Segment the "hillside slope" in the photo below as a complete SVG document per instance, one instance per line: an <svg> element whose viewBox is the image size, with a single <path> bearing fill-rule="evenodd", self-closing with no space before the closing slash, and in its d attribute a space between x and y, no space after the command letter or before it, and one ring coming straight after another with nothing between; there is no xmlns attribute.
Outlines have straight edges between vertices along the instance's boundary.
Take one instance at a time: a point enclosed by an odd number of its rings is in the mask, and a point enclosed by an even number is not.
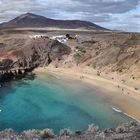
<svg viewBox="0 0 140 140"><path fill-rule="evenodd" d="M0 27L7 28L18 28L33 27L31 28L36 27L53 27L57 28L72 29L80 28L89 29L93 29L98 30L100 29L105 30L105 28L103 28L93 23L87 21L73 20L56 20L52 19L37 15L31 13L27 13L22 15L21 15L12 20L11 21L0 24Z"/></svg>

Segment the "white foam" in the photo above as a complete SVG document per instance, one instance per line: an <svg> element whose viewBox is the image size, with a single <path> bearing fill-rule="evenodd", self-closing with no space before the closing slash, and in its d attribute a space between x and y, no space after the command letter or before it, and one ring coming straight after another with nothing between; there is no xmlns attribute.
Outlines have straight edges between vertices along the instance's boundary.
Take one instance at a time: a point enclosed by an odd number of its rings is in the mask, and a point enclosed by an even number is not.
<svg viewBox="0 0 140 140"><path fill-rule="evenodd" d="M55 76L56 79L61 79L57 76Z"/></svg>
<svg viewBox="0 0 140 140"><path fill-rule="evenodd" d="M113 107L112 108L113 110L119 113L121 113L127 116L140 123L140 121L137 119L128 114L117 108Z"/></svg>
<svg viewBox="0 0 140 140"><path fill-rule="evenodd" d="M120 113L123 113L120 109L113 107L112 108L113 110Z"/></svg>

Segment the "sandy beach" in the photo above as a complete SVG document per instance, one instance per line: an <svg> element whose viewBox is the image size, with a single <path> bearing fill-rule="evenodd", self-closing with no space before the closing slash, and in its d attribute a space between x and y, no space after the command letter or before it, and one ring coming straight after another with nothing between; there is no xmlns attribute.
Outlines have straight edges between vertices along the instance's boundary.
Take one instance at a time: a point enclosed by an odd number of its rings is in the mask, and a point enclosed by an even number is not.
<svg viewBox="0 0 140 140"><path fill-rule="evenodd" d="M123 84L116 80L117 81L110 80L104 77L100 76L97 75L97 71L93 69L88 68L84 68L84 69L78 67L70 68L55 68L52 66L50 66L46 68L39 68L34 71L37 75L37 73L46 74L50 74L54 75L58 78L64 77L73 78L89 84L93 84L91 85L96 86L101 90L101 93L103 93L110 97L112 104L116 107L123 111L123 112L127 114L138 121L140 121L140 110L139 112L140 104L140 91L135 89L136 88Z"/></svg>

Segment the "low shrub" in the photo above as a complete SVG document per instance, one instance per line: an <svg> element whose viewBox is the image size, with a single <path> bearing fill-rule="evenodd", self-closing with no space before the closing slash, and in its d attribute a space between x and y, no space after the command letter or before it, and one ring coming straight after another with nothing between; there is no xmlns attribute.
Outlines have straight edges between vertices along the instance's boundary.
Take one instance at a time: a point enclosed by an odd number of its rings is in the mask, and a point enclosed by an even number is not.
<svg viewBox="0 0 140 140"><path fill-rule="evenodd" d="M41 137L44 138L53 138L54 137L54 133L52 129L45 129L41 131Z"/></svg>
<svg viewBox="0 0 140 140"><path fill-rule="evenodd" d="M60 135L63 136L70 136L72 133L70 129L64 128L66 129L62 129L60 132Z"/></svg>
<svg viewBox="0 0 140 140"><path fill-rule="evenodd" d="M94 133L98 131L99 129L99 127L93 124L90 124L88 127L88 131L92 133Z"/></svg>

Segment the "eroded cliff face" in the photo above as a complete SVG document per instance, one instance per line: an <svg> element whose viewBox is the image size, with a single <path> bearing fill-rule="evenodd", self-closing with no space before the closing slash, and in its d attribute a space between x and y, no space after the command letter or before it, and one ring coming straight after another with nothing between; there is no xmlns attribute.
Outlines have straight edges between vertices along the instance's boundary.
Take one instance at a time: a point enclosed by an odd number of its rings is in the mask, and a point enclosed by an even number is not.
<svg viewBox="0 0 140 140"><path fill-rule="evenodd" d="M1 52L1 55L0 60L1 58L0 65L0 69L3 70L8 70L16 68L37 67L40 66L46 66L52 62L53 61L58 60L58 61L62 60L64 55L69 55L71 52L71 48L61 43L56 40L52 40L48 38L44 37L40 37L42 38L27 39L22 46L21 46L15 50L13 49L12 51L4 52L6 51Z"/></svg>

